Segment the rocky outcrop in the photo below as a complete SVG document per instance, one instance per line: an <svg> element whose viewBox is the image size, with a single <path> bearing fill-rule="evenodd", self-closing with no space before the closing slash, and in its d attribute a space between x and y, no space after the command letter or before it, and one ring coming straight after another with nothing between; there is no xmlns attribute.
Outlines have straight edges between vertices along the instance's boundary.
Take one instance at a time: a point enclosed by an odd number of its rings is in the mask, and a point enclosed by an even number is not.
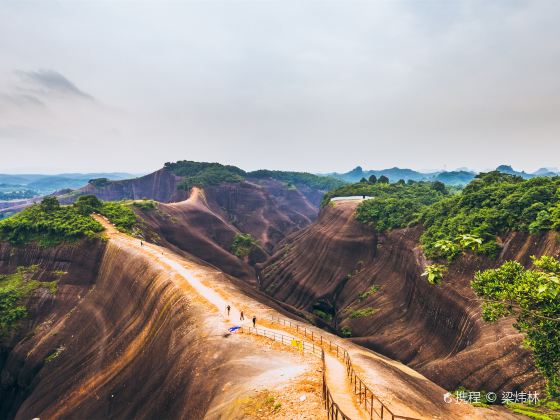
<svg viewBox="0 0 560 420"><path fill-rule="evenodd" d="M480 313L480 305L470 286L475 271L497 265L510 258L528 264L531 255L558 255L560 248L553 234L537 237L516 233L504 238L503 253L496 262L471 256L462 257L450 267L449 273L441 286L430 286L421 275L426 263L418 244L421 231L419 227L392 231L387 234L378 234L371 228L354 221L355 203L343 202L324 208L317 222L282 242L273 256L261 269L261 288L269 294L297 308L320 314L324 318L333 317L330 327L351 332L355 342L406 363L446 389L466 388L499 391L542 389L542 379L533 366L530 352L521 346L522 336L512 326L512 318L491 325L483 322Z"/></svg>
<svg viewBox="0 0 560 420"><path fill-rule="evenodd" d="M176 188L182 179L164 168L150 174L137 178L126 180L108 182L106 185L96 186L90 183L77 191L79 195L95 195L100 199L107 201L113 201L125 199L150 199L162 202L174 202L184 200L188 195L187 191Z"/></svg>
<svg viewBox="0 0 560 420"><path fill-rule="evenodd" d="M207 202L209 207L242 232L249 233L258 240L265 250L271 251L278 242L288 235L308 225L316 219L322 193L304 186L294 187L287 187L284 183L274 180L249 180L245 182L208 187L204 189Z"/></svg>

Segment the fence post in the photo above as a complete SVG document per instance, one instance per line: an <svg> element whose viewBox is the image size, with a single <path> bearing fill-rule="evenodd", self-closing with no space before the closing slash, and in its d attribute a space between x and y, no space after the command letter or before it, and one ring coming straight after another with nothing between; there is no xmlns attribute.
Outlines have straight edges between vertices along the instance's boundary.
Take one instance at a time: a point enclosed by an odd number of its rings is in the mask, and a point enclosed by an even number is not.
<svg viewBox="0 0 560 420"><path fill-rule="evenodd" d="M362 402L362 383L360 379L359 396L360 406Z"/></svg>
<svg viewBox="0 0 560 420"><path fill-rule="evenodd" d="M373 419L373 393L371 396L370 416L370 419Z"/></svg>

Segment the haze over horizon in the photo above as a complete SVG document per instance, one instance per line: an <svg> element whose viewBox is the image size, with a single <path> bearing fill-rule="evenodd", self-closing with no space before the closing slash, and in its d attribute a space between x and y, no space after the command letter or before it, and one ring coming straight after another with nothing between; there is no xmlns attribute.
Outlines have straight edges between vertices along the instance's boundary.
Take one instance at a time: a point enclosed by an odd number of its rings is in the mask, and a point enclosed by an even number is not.
<svg viewBox="0 0 560 420"><path fill-rule="evenodd" d="M126 172L141 173L159 169L164 162L184 159L232 164L247 170L264 168L318 172L346 172L359 165L366 169L382 169L395 166L414 169L467 167L484 171L505 163L529 173L541 167L557 167L560 150L560 25L560 3L519 1L425 2L402 1L388 2L305 2L273 1L139 2L3 2L0 6L0 173Z"/></svg>

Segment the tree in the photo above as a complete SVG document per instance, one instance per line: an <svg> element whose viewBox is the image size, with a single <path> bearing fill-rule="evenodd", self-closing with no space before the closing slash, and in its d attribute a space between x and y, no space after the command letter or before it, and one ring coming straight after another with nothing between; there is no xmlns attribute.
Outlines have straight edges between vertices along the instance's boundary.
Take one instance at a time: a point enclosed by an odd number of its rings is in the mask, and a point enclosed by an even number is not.
<svg viewBox="0 0 560 420"><path fill-rule="evenodd" d="M547 381L547 389L549 394L554 397L560 394L560 261L552 257L544 256L539 258L532 257L534 266L530 269L526 269L519 263L515 261L508 261L498 268L477 272L472 284L475 293L483 299L482 312L483 318L489 322L494 322L501 318L512 315L517 317L514 327L525 334L525 343L533 352L536 367L540 370Z"/></svg>
<svg viewBox="0 0 560 420"><path fill-rule="evenodd" d="M377 178L376 176L372 174L369 178L368 180L370 184L376 184L377 182Z"/></svg>
<svg viewBox="0 0 560 420"><path fill-rule="evenodd" d="M98 210L102 207L102 203L96 196L92 195L86 195L78 198L74 205L80 214L88 215Z"/></svg>
<svg viewBox="0 0 560 420"><path fill-rule="evenodd" d="M403 179L399 179L397 182L397 184L401 185L405 185L405 180Z"/></svg>
<svg viewBox="0 0 560 420"><path fill-rule="evenodd" d="M368 182L366 178L364 177L363 176L360 180L360 183L366 183Z"/></svg>
<svg viewBox="0 0 560 420"><path fill-rule="evenodd" d="M53 196L48 196L44 198L43 199L40 205L42 210L48 213L56 210L60 208L60 204L57 198Z"/></svg>
<svg viewBox="0 0 560 420"><path fill-rule="evenodd" d="M378 183L382 183L387 184L390 182L388 177L384 175L381 175L378 180Z"/></svg>
<svg viewBox="0 0 560 420"><path fill-rule="evenodd" d="M442 193L442 194L446 194L448 192L444 183L440 181L435 181L432 186L433 189Z"/></svg>

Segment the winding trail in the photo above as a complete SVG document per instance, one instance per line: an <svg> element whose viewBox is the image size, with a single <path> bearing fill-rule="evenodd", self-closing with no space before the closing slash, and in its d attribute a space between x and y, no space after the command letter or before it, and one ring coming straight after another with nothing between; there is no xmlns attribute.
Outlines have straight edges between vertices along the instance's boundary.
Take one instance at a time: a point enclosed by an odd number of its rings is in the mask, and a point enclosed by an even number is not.
<svg viewBox="0 0 560 420"><path fill-rule="evenodd" d="M188 261L164 248L144 241L142 246L140 241L120 232L104 217L95 215L95 219L105 227L106 233L112 241L124 242L127 246L139 251L150 255L152 259L174 271L186 280L190 286L218 312L233 325L246 326L252 326L252 314L259 315L259 319L265 319L265 315L255 311L254 305L247 305L248 301L239 301L239 296L228 295L224 290L217 291L203 282L200 277L204 275L214 275L222 273L212 268L200 265L192 261ZM343 412L353 420L365 419L369 418L356 402L348 380L343 362L325 352L326 374L326 381L334 400ZM295 339L302 339L283 330L273 328L259 324L259 328L269 332L283 335ZM231 308L229 317L226 308L229 304ZM240 319L243 310L245 320ZM259 306L263 305L254 301Z"/></svg>

